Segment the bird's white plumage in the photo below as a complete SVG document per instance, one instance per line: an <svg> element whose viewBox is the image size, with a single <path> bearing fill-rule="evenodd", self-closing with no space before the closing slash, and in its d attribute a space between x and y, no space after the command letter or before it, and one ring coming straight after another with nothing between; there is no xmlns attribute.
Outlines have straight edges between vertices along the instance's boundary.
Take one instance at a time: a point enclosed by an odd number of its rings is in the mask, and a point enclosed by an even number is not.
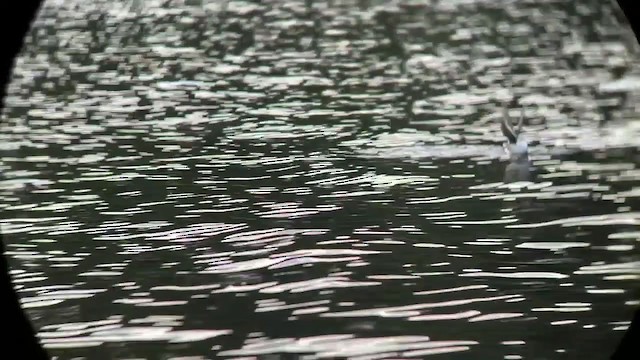
<svg viewBox="0 0 640 360"><path fill-rule="evenodd" d="M517 142L514 144L507 142L505 145L506 150L510 157L510 161L515 161L519 160L528 159L528 144L526 140L522 138L518 138Z"/></svg>

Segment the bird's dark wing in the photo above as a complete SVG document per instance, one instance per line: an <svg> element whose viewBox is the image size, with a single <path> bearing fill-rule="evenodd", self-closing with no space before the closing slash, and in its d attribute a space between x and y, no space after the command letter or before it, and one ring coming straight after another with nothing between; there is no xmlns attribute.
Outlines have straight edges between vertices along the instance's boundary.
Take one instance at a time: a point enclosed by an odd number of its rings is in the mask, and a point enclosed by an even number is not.
<svg viewBox="0 0 640 360"><path fill-rule="evenodd" d="M503 111L503 115L501 125L501 129L504 136L508 139L510 143L515 144L517 141L517 134L514 129L512 123L511 125L511 120L508 113L508 108L505 107Z"/></svg>

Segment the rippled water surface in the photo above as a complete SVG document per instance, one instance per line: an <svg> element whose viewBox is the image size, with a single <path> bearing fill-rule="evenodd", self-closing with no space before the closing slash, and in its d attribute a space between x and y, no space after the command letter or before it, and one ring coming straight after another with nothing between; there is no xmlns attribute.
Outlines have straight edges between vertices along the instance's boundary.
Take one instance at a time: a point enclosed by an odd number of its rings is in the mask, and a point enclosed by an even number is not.
<svg viewBox="0 0 640 360"><path fill-rule="evenodd" d="M46 1L16 64L0 131L2 228L18 292L46 347L56 358L241 359L394 359L434 357L452 359L603 359L614 350L638 302L640 219L639 112L640 76L635 39L613 2L601 1L297 1L71 1ZM514 118L525 108L524 135L529 140L533 171L526 177L511 178L499 125L504 101Z"/></svg>

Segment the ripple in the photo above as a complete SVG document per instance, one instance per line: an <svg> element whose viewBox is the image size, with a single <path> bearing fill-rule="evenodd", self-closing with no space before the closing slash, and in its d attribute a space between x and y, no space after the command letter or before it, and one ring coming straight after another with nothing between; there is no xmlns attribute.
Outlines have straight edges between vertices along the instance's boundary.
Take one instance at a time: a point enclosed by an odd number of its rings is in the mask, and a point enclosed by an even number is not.
<svg viewBox="0 0 640 360"><path fill-rule="evenodd" d="M579 247L587 247L591 245L589 243L579 242L534 242L536 243L530 242L527 242L516 245L517 248L533 249L556 250L554 251L562 250Z"/></svg>
<svg viewBox="0 0 640 360"><path fill-rule="evenodd" d="M286 304L278 302L279 303L270 303L266 305L261 305L256 308L256 312L268 312L284 310L296 309L300 310L301 309L314 309L319 308L318 305L323 305L331 303L327 300L321 300L315 301L302 303L290 304ZM327 307L320 307L324 309Z"/></svg>
<svg viewBox="0 0 640 360"><path fill-rule="evenodd" d="M481 312L474 310L464 311L455 313L441 314L434 314L424 315L412 316L407 319L410 321L428 321L445 320L449 320L468 319L481 314Z"/></svg>
<svg viewBox="0 0 640 360"><path fill-rule="evenodd" d="M418 295L428 295L445 293L463 291L463 290L467 290L484 289L488 287L487 285L470 285L468 286L464 286L460 287L450 288L435 290L431 290L416 292L413 294Z"/></svg>
<svg viewBox="0 0 640 360"><path fill-rule="evenodd" d="M163 341L167 341L171 343L187 343L201 341L219 336L231 334L232 330L173 330L167 327L127 327L115 329L94 331L86 336L54 337L48 337L46 333L38 333L45 348L51 349L62 348L71 348L93 347L98 346L104 343L115 342L120 342Z"/></svg>
<svg viewBox="0 0 640 360"><path fill-rule="evenodd" d="M323 358L346 357L355 357L367 355L391 353L402 356L420 356L424 355L468 350L473 345L478 345L475 341L452 340L448 341L431 341L427 336L405 336L377 338L355 338L351 335L341 335L335 334L315 337L295 339L291 338L273 339L265 339L245 345L240 349L223 351L218 353L219 356L261 355L279 353L313 353L316 357Z"/></svg>
<svg viewBox="0 0 640 360"><path fill-rule="evenodd" d="M269 293L269 294L286 292L297 293L313 291L320 289L345 288L348 288L364 286L371 286L380 285L380 282L362 282L350 281L350 279L343 277L331 277L327 278L315 279L304 281L277 285L260 289L260 293Z"/></svg>
<svg viewBox="0 0 640 360"><path fill-rule="evenodd" d="M206 269L201 273L227 273L240 272L266 268L272 269L277 268L282 268L307 264L319 263L346 262L356 261L361 257L356 255L375 254L379 252L371 251L349 250L323 250L319 249L306 251L277 254L272 255L268 258L264 258L248 260L213 266ZM354 255L352 256L338 256L340 255Z"/></svg>
<svg viewBox="0 0 640 360"><path fill-rule="evenodd" d="M468 320L470 322L478 322L482 321L499 320L505 319L518 318L524 316L524 314L520 313L493 313L491 314L485 314L473 317Z"/></svg>
<svg viewBox="0 0 640 360"><path fill-rule="evenodd" d="M477 272L459 274L459 276L466 277L497 277L519 279L561 279L569 277L568 275L560 273L550 272L523 272L507 273L503 273L483 272L479 271Z"/></svg>
<svg viewBox="0 0 640 360"><path fill-rule="evenodd" d="M589 226L593 226L614 225L618 224L623 225L636 225L640 223L640 213L624 213L620 214L614 214L576 217L554 220L546 222L526 224L508 225L506 227L515 228L538 228L559 225L564 227Z"/></svg>
<svg viewBox="0 0 640 360"><path fill-rule="evenodd" d="M435 303L427 303L385 308L367 309L350 311L325 313L320 316L327 317L366 317L373 316L386 317L395 313L399 313L402 317L409 316L416 316L415 311L419 310L443 307L466 305L474 303L517 298L517 295L506 295L502 296L464 299L447 301Z"/></svg>
<svg viewBox="0 0 640 360"><path fill-rule="evenodd" d="M640 262L635 262L621 263L615 264L593 265L585 266L581 266L580 269L573 272L576 274L634 274L640 274Z"/></svg>

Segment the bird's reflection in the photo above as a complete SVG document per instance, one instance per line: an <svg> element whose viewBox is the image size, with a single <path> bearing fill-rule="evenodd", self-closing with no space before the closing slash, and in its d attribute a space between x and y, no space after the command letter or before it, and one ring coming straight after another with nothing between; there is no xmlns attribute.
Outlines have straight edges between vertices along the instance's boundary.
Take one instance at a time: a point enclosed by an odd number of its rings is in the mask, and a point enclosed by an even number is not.
<svg viewBox="0 0 640 360"><path fill-rule="evenodd" d="M504 173L504 177L503 182L508 183L530 181L534 181L534 172L528 159L525 161L511 161L506 165Z"/></svg>

